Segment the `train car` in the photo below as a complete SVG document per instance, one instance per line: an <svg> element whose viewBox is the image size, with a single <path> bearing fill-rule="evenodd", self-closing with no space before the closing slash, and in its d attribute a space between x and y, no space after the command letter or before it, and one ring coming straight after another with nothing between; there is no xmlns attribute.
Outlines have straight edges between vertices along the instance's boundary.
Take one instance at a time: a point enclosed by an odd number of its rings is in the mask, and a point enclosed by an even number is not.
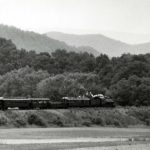
<svg viewBox="0 0 150 150"><path fill-rule="evenodd" d="M65 103L67 106L68 107L89 107L90 105L90 99L89 98L84 96L79 96L81 97L63 97L62 99L64 104Z"/></svg>
<svg viewBox="0 0 150 150"><path fill-rule="evenodd" d="M55 109L63 108L61 109L65 108L68 108L67 104L62 101L51 101L51 103L50 108Z"/></svg>
<svg viewBox="0 0 150 150"><path fill-rule="evenodd" d="M51 105L50 100L51 99L45 98L0 98L0 109L5 110L6 110L10 108L25 109L45 109L50 108Z"/></svg>
<svg viewBox="0 0 150 150"><path fill-rule="evenodd" d="M49 98L30 98L28 99L30 103L30 107L29 105L30 109L46 109L51 108L51 102Z"/></svg>
<svg viewBox="0 0 150 150"><path fill-rule="evenodd" d="M3 110L4 108L3 97L0 97L0 110Z"/></svg>
<svg viewBox="0 0 150 150"><path fill-rule="evenodd" d="M1 104L1 109L5 110L9 108L13 108L24 109L29 108L29 106L30 104L28 99L24 98L4 98L0 100L0 101L2 105Z"/></svg>

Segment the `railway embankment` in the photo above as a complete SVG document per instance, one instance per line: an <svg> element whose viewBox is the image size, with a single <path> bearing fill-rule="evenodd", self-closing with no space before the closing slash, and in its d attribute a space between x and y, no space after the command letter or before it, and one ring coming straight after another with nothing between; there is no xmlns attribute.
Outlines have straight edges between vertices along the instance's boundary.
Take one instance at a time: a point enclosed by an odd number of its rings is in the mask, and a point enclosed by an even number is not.
<svg viewBox="0 0 150 150"><path fill-rule="evenodd" d="M118 107L114 108L83 108L61 109L39 110L14 110L0 111L0 128L29 127L79 127L102 126L123 127L130 127L145 126L149 127L150 125L150 107Z"/></svg>

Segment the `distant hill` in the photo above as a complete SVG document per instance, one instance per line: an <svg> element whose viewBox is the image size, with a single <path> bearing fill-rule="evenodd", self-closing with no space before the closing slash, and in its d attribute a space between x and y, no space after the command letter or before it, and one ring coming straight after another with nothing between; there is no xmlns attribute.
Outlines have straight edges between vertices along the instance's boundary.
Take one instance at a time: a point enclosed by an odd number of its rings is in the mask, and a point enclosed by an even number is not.
<svg viewBox="0 0 150 150"><path fill-rule="evenodd" d="M133 46L136 47L136 50L137 48L139 52L143 52L144 51L150 53L150 42L146 42L148 43L137 44Z"/></svg>
<svg viewBox="0 0 150 150"><path fill-rule="evenodd" d="M74 46L89 46L99 51L99 52L108 54L110 56L119 56L124 53L129 53L133 54L146 53L150 52L150 43L149 46L144 44L145 45L133 45L129 44L116 40L110 38L100 34L89 34L83 35L67 34L59 32L49 32L45 34L47 35L47 36L52 38L55 39L66 42L68 44Z"/></svg>
<svg viewBox="0 0 150 150"><path fill-rule="evenodd" d="M24 48L22 49L31 50L35 50L37 52L48 52L50 53L56 50L57 49L66 49L68 51L82 52L86 51L95 54L93 55L98 55L99 53L99 52L93 49L89 48L90 49L81 48L81 46L78 50L78 48L74 46L70 46L65 43L66 42L61 42L57 40L50 38L45 35L40 34L32 32L26 31L21 30L17 28L4 25L0 25L0 37L8 39L11 39L12 41L17 47L19 49Z"/></svg>

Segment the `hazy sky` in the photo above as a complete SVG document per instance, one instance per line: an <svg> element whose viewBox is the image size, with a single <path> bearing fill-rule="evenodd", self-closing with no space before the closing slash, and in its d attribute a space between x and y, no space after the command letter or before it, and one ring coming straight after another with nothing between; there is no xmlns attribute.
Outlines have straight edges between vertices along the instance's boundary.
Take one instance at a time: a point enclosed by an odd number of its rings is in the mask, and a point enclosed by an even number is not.
<svg viewBox="0 0 150 150"><path fill-rule="evenodd" d="M70 33L75 33L79 34L86 33L106 33L106 35L128 42L133 43L143 42L150 41L150 0L0 0L0 24L4 24L11 25L18 27L25 30L31 30L37 32L42 33L50 31L58 31Z"/></svg>

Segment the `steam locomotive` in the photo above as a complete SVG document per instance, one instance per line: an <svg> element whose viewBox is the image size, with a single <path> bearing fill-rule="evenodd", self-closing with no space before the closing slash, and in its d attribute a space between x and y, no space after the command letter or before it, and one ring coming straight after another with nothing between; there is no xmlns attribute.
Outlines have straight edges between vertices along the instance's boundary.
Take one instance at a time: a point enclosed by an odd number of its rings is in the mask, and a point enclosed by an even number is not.
<svg viewBox="0 0 150 150"><path fill-rule="evenodd" d="M63 98L59 101L52 101L51 99L47 98L8 98L0 97L0 108L1 110L5 110L13 108L20 109L52 109L63 108L80 107L114 107L114 101L110 98L101 94L99 94L97 95L86 96L72 97L61 97Z"/></svg>

